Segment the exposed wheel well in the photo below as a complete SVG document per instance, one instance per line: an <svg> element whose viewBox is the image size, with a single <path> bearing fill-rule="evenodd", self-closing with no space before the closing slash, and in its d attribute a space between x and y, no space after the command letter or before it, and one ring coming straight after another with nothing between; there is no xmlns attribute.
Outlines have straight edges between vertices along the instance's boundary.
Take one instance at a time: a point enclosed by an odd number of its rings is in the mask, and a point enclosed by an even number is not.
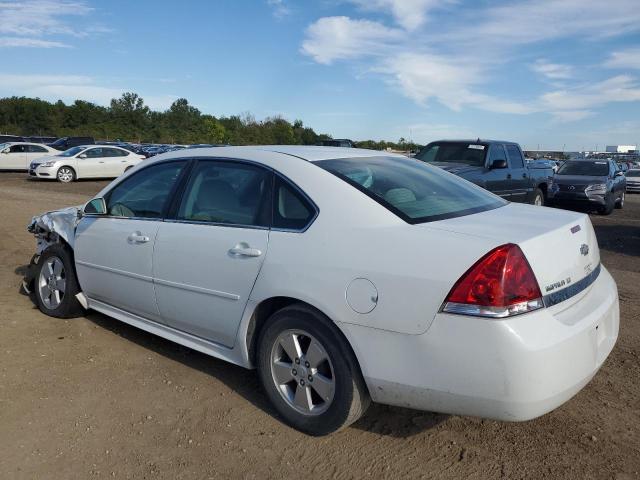
<svg viewBox="0 0 640 480"><path fill-rule="evenodd" d="M248 327L245 341L250 362L254 365L256 364L257 342L261 330L266 324L271 315L281 309L293 304L300 304L319 313L322 317L326 318L337 334L341 336L350 350L361 373L362 371L358 359L350 343L334 322L331 321L327 315L314 306L295 298L282 296L280 297L272 297L261 302L254 311Z"/></svg>

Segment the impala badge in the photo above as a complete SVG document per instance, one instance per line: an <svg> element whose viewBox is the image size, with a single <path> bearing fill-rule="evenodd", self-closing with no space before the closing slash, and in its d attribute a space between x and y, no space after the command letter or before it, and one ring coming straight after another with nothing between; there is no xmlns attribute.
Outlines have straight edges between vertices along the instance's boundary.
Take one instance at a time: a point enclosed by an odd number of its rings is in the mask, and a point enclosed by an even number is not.
<svg viewBox="0 0 640 480"><path fill-rule="evenodd" d="M582 244L580 248L580 253L584 256L588 255L589 251L589 249L588 245L584 244Z"/></svg>

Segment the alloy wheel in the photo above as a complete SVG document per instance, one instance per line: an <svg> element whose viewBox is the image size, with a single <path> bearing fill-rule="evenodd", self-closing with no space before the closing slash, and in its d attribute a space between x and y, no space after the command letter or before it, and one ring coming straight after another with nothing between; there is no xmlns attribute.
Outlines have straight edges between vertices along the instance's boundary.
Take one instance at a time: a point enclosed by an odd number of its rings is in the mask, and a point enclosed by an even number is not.
<svg viewBox="0 0 640 480"><path fill-rule="evenodd" d="M70 168L66 167L63 167L59 169L57 176L60 181L64 183L68 183L72 181L74 176L73 172Z"/></svg>
<svg viewBox="0 0 640 480"><path fill-rule="evenodd" d="M542 197L540 195L536 195L535 199L534 200L534 205L538 206L542 206L543 202L542 201Z"/></svg>
<svg viewBox="0 0 640 480"><path fill-rule="evenodd" d="M45 307L50 310L54 310L59 307L63 300L66 288L66 275L63 262L60 258L54 256L47 259L41 268L38 283L38 288L40 297Z"/></svg>
<svg viewBox="0 0 640 480"><path fill-rule="evenodd" d="M318 340L308 333L302 330L286 330L279 335L273 345L271 353L271 376L277 390L288 405L303 415L315 416L324 413L331 405L335 391L335 379L333 365L326 350Z"/></svg>

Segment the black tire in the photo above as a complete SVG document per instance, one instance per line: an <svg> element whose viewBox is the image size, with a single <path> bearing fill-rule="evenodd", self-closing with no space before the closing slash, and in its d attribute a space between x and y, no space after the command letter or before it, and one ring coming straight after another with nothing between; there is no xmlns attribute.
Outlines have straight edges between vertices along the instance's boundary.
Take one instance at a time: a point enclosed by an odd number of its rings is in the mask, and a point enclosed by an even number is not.
<svg viewBox="0 0 640 480"><path fill-rule="evenodd" d="M536 188L534 192L534 194L532 202L533 205L544 206L545 204L545 197L543 192L540 188Z"/></svg>
<svg viewBox="0 0 640 480"><path fill-rule="evenodd" d="M613 192L605 197L605 206L601 207L599 211L602 215L609 215L613 212L615 205L615 201L613 196Z"/></svg>
<svg viewBox="0 0 640 480"><path fill-rule="evenodd" d="M64 166L59 168L56 174L57 180L62 183L71 183L75 181L77 177L74 169L68 166Z"/></svg>
<svg viewBox="0 0 640 480"><path fill-rule="evenodd" d="M617 209L621 209L624 207L625 197L625 193L624 190L621 194L620 198L618 200L615 204L615 208Z"/></svg>
<svg viewBox="0 0 640 480"><path fill-rule="evenodd" d="M260 380L267 395L277 411L288 425L305 433L316 436L325 435L346 427L361 417L370 404L370 397L355 356L350 347L337 328L330 320L315 310L303 304L293 304L274 313L261 331L258 339L257 364ZM278 348L280 335L286 335L291 330L307 333L323 347L332 367L331 372L333 388L333 398L325 404L317 394L324 409L321 413L304 415L288 402L276 383L272 369L272 354ZM307 383L306 387L309 392L315 391L313 383ZM292 387L298 388L298 380L292 376ZM306 358L303 353L300 359L302 362ZM312 371L305 369L303 376ZM294 358L290 360L295 369ZM306 354L311 349L307 346Z"/></svg>
<svg viewBox="0 0 640 480"><path fill-rule="evenodd" d="M39 258L36 265L33 286L33 294L35 302L42 313L56 318L73 318L84 315L84 310L75 295L80 291L73 262L73 256L69 248L61 244L54 244L47 248ZM57 282L57 291L61 288L60 281L64 281L63 292L58 292L59 303L56 305L55 299L47 298L46 291L50 288L42 283L51 284L51 271L42 272L52 261L55 269L59 261L62 266L62 274Z"/></svg>

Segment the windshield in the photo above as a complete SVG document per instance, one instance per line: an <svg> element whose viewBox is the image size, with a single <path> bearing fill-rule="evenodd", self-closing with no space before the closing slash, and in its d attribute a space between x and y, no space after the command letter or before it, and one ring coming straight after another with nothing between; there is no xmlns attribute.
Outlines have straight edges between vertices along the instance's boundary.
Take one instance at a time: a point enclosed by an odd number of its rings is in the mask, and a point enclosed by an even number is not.
<svg viewBox="0 0 640 480"><path fill-rule="evenodd" d="M65 157L71 157L81 152L87 148L88 147L80 146L76 146L78 147L73 147L65 151L58 155L58 156Z"/></svg>
<svg viewBox="0 0 640 480"><path fill-rule="evenodd" d="M557 174L560 175L594 176L607 176L609 172L609 167L608 162L604 161L599 162L581 161L567 161L563 166L558 169Z"/></svg>
<svg viewBox="0 0 640 480"><path fill-rule="evenodd" d="M387 157L370 157L319 161L315 163L361 191L386 208L407 222L413 224L461 216L497 208L507 204L504 200L462 179L437 168L409 158Z"/></svg>
<svg viewBox="0 0 640 480"><path fill-rule="evenodd" d="M629 170L626 174L627 177L640 177L640 170ZM1 145L0 147L1 149Z"/></svg>
<svg viewBox="0 0 640 480"><path fill-rule="evenodd" d="M486 145L463 142L435 142L428 145L414 157L425 162L455 163L464 164L471 166L484 166L487 148Z"/></svg>

